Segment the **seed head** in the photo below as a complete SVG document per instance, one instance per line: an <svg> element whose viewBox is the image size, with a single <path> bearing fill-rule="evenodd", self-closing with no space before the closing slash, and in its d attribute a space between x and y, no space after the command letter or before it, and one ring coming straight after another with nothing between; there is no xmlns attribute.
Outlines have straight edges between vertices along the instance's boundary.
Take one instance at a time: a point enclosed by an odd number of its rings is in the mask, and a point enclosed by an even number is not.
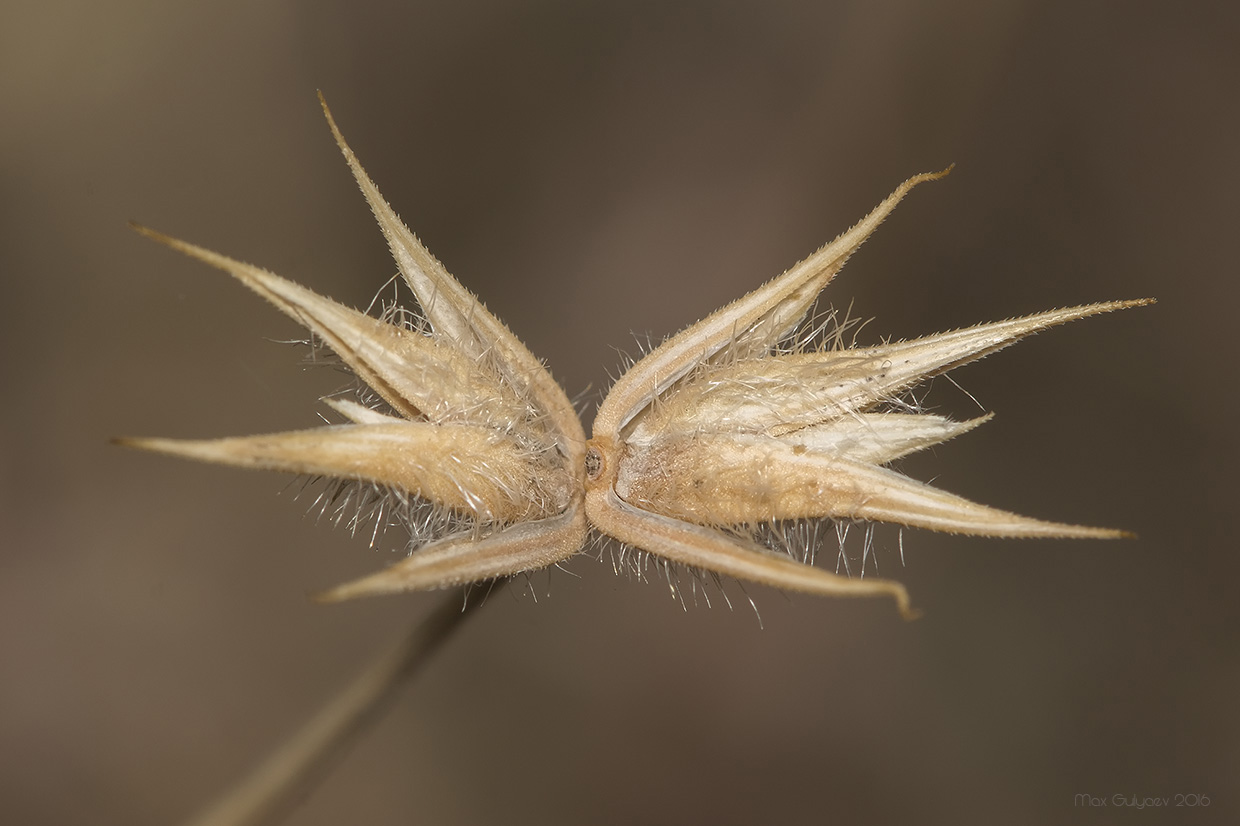
<svg viewBox="0 0 1240 826"><path fill-rule="evenodd" d="M427 251L387 204L345 141L323 101L327 121L421 310L371 317L264 270L136 225L138 232L229 273L302 325L342 360L371 392L369 405L341 399L324 400L346 423L302 431L216 440L126 439L123 444L204 461L348 480L371 487L392 502L379 514L429 508L440 534L415 544L408 557L383 571L329 590L323 599L445 587L518 574L558 563L584 548L591 531L692 570L803 592L838 596L889 595L910 616L909 599L901 584L881 579L850 579L770 550L757 537L774 522L823 519L879 522L975 536L1105 538L1128 536L1124 531L1048 522L986 507L909 478L885 466L903 456L946 441L985 423L990 415L958 423L905 404L904 395L919 384L1059 323L1153 302L1148 299L1082 305L881 346L807 347L801 330L821 291L911 188L950 172L920 174L904 182L859 223L783 274L671 338L640 359L614 384L598 411L589 441L569 398L538 359Z"/></svg>

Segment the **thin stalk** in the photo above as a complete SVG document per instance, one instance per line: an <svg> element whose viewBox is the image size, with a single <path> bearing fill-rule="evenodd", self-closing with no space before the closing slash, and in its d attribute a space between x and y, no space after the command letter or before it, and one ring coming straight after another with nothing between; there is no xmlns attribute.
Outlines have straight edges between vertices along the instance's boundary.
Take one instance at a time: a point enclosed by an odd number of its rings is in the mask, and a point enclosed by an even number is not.
<svg viewBox="0 0 1240 826"><path fill-rule="evenodd" d="M458 595L444 601L430 615L418 621L400 642L377 658L296 733L237 784L183 826L270 826L285 817L325 778L333 763L345 753L355 739L382 716L405 682L414 677L457 628L484 603L486 599L463 600Z"/></svg>

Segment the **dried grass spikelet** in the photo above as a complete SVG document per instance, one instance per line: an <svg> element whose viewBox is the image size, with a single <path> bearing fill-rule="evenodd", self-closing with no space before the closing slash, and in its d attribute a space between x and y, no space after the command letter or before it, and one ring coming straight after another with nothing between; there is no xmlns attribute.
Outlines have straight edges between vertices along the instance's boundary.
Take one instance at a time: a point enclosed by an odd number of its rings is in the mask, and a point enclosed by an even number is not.
<svg viewBox="0 0 1240 826"><path fill-rule="evenodd" d="M886 594L910 615L906 590L894 581L846 578L769 550L753 538L761 527L781 520L832 519L874 521L977 536L1115 538L1125 532L1041 521L976 504L883 467L895 459L960 435L990 418L959 422L899 406L900 396L927 379L974 361L1039 330L1089 316L1152 302L1147 299L1080 306L874 347L788 348L821 292L852 254L913 187L949 172L917 175L902 184L858 224L782 275L661 344L632 366L613 386L598 411L589 442L566 394L529 350L431 255L384 201L340 133L324 102L329 125L423 314L415 324L375 318L336 303L277 275L139 226L139 232L234 275L310 331L339 357L381 401L374 406L333 399L327 403L350 423L296 432L205 441L129 438L127 445L205 461L351 480L383 490L399 507L429 506L451 527L390 568L326 592L329 601L380 593L437 588L511 575L552 565L583 549L591 529L661 559L700 571L795 591L842 596Z"/></svg>

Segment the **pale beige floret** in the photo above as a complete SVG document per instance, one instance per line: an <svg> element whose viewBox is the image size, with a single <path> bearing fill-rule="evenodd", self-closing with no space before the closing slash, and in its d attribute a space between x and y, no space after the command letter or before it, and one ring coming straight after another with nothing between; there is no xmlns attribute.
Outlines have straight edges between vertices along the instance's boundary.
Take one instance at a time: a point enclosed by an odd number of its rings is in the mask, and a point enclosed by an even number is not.
<svg viewBox="0 0 1240 826"><path fill-rule="evenodd" d="M541 461L518 441L496 430L468 425L442 425L398 420L380 423L337 425L301 431L200 441L161 439L130 440L129 445L203 461L243 467L364 481L392 488L483 522L503 524L546 517L564 510L572 496L568 475Z"/></svg>
<svg viewBox="0 0 1240 826"><path fill-rule="evenodd" d="M796 519L868 520L981 536L1112 538L1124 532L1042 521L979 505L882 467L900 457L951 439L989 420L989 415L959 423L901 404L901 395L917 384L1051 326L1149 301L1110 302L1071 308L877 346L789 353L779 349L804 321L820 292L913 186L946 175L947 170L908 179L858 224L785 273L668 340L626 371L600 406L589 443L567 395L530 351L434 258L393 212L340 134L324 102L328 123L424 316L426 329L413 329L352 310L272 273L144 228L140 232L228 272L304 326L339 356L387 405L380 411L340 397L324 400L350 424L270 435L201 441L158 439L125 440L138 447L211 462L357 480L382 486L470 519L473 528L432 540L396 565L323 594L326 600L471 583L553 565L582 549L591 529L668 561L700 571L792 590L828 595L889 595L910 616L909 599L901 584L878 579L850 580L746 540L756 526Z"/></svg>
<svg viewBox="0 0 1240 826"><path fill-rule="evenodd" d="M736 526L761 524L775 520L827 518L888 522L943 532L1001 537L1117 538L1123 532L1040 521L982 506L844 452L816 450L787 440L752 434L712 434L673 440L622 456L615 490L622 499L640 508L705 525Z"/></svg>
<svg viewBox="0 0 1240 826"><path fill-rule="evenodd" d="M437 422L462 422L515 431L532 415L529 407L485 360L465 354L446 336L426 335L370 316L336 302L270 272L137 225L138 232L229 273L319 337L362 380L400 415Z"/></svg>
<svg viewBox="0 0 1240 826"><path fill-rule="evenodd" d="M697 429L701 422L718 429L779 435L897 400L900 393L923 381L986 356L1036 332L1077 319L1148 303L1139 300L1101 303L1058 310L880 346L839 349L751 358L699 371L671 392L665 392L635 419L626 436L629 441L647 442L662 433L688 426Z"/></svg>
<svg viewBox="0 0 1240 826"><path fill-rule="evenodd" d="M331 589L318 597L322 602L334 602L358 597L472 584L519 572L536 570L556 564L581 550L588 531L584 510L577 505L555 516L535 521L518 523L492 535L479 539L463 536L451 536L424 545L403 561L376 573Z"/></svg>
<svg viewBox="0 0 1240 826"><path fill-rule="evenodd" d="M618 432L651 401L694 368L713 361L722 351L727 358L742 358L767 352L798 327L821 292L851 255L916 184L945 176L949 170L915 176L902 184L858 224L779 277L674 336L632 366L611 388L595 419L594 434L612 434Z"/></svg>
<svg viewBox="0 0 1240 826"><path fill-rule="evenodd" d="M367 316L266 271L141 227L140 232L230 273L314 333L392 408L392 416L340 399L328 403L355 424L282 434L210 441L123 440L135 446L214 462L370 481L476 519L478 530L429 544L384 572L330 592L329 598L414 589L436 588L515 574L561 561L583 547L587 533L581 501L585 435L569 399L528 349L433 258L384 201L337 130L324 104L331 129L382 229L405 280L417 298L430 329L427 334Z"/></svg>
<svg viewBox="0 0 1240 826"><path fill-rule="evenodd" d="M554 434L559 446L571 460L574 468L580 466L584 451L585 436L576 412L567 396L545 367L505 325L485 308L475 295L459 283L411 232L382 197L340 132L321 94L320 102L331 131L383 232L403 278L414 293L435 334L446 338L465 355L481 360L492 360L506 382L531 401L534 407L547 415L544 422Z"/></svg>
<svg viewBox="0 0 1240 826"><path fill-rule="evenodd" d="M1078 307L883 346L788 354L773 351L801 323L822 288L915 184L941 177L947 171L910 178L857 225L778 278L672 338L634 365L614 386L596 417L588 464L586 508L593 526L620 541L693 567L789 589L825 594L890 594L907 613L908 599L903 587L893 582L847 579L807 565L797 565L725 530L787 519L825 518L880 521L941 531L987 536L1116 538L1124 532L1035 520L976 504L901 475L880 465L958 435L986 419L956 424L937 416L872 412L918 382L984 356L1038 330L1078 318L1147 302L1114 302Z"/></svg>

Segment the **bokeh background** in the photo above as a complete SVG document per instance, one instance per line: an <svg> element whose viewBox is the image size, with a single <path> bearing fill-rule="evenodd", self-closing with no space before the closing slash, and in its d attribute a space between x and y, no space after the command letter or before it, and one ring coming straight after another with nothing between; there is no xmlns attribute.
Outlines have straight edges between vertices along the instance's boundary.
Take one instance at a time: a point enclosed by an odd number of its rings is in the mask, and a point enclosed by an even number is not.
<svg viewBox="0 0 1240 826"><path fill-rule="evenodd" d="M219 436L312 426L340 375L301 367L292 324L226 277L131 234L129 218L266 266L353 305L365 306L395 267L323 123L314 92L321 88L369 172L432 250L584 398L587 418L635 336L665 336L771 277L852 223L908 174L958 164L949 179L917 190L837 279L827 298L871 322L862 340L908 336L1080 302L1156 295L1159 305L1060 328L954 375L996 421L904 467L910 474L994 505L1042 517L1135 529L1140 540L1110 543L989 541L906 532L903 569L893 533L880 533L880 570L905 582L925 618L905 624L887 601L831 601L750 588L762 622L747 605L682 608L661 584L630 581L589 556L496 595L288 824L1236 823L1240 751L1236 520L1238 126L1237 6L1228 3L982 2L191 2L16 0L0 9L0 387L0 822L19 824L169 824L194 813L302 722L375 653L445 595L417 595L320 608L306 595L390 560L308 517L284 479L126 452L107 443L112 435ZM1136 811L1124 799L1200 794L1210 806ZM977 414L968 396L939 381L930 402L959 417ZM1080 793L1111 800L1106 810L1080 807Z"/></svg>

